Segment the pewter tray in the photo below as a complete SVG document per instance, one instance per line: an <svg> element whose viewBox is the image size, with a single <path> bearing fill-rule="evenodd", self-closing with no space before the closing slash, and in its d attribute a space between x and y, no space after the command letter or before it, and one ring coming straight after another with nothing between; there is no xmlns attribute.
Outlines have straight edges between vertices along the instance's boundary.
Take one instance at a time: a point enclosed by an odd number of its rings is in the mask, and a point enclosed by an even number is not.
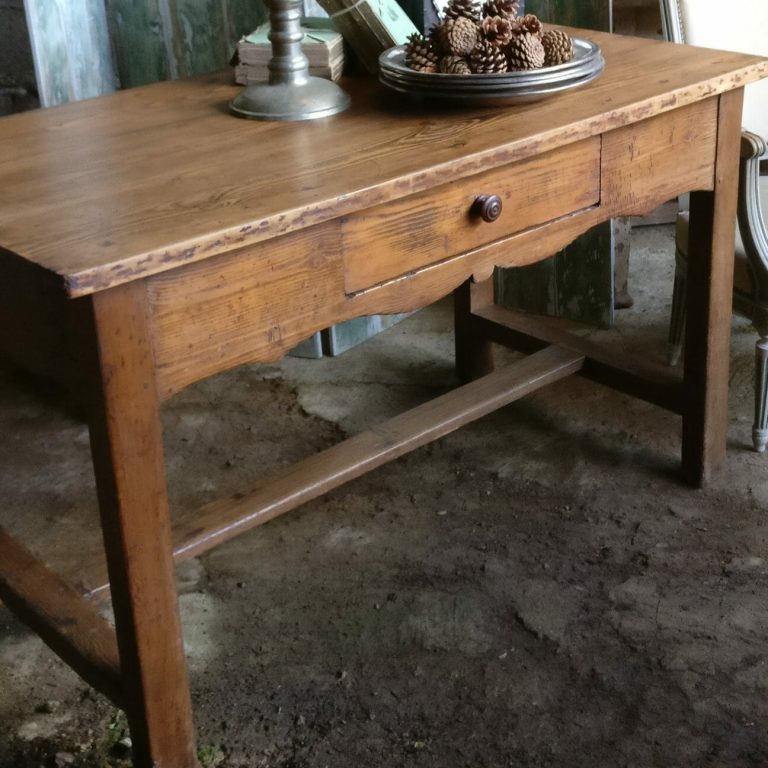
<svg viewBox="0 0 768 768"><path fill-rule="evenodd" d="M506 104L523 103L536 100L584 85L599 76L603 71L605 63L598 46L591 41L574 38L574 58L567 63L541 69L501 73L462 75L417 72L405 65L405 46L397 46L382 53L380 57L380 81L389 88L397 92L420 99L435 99L462 104Z"/></svg>

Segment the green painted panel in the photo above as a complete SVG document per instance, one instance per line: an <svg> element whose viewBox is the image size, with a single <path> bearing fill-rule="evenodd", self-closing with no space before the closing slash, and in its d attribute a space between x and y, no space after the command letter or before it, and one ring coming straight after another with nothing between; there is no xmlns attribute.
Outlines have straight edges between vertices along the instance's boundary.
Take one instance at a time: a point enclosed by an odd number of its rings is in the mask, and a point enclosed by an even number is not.
<svg viewBox="0 0 768 768"><path fill-rule="evenodd" d="M49 106L91 97L112 91L116 87L106 21L102 0L80 0L74 3L69 0L27 0L25 6L35 68L36 79L42 106Z"/></svg>
<svg viewBox="0 0 768 768"><path fill-rule="evenodd" d="M230 55L230 43L228 39L227 6L216 0L169 0L170 12L173 28L174 55L179 66L179 74L183 76L213 71L226 65Z"/></svg>
<svg viewBox="0 0 768 768"><path fill-rule="evenodd" d="M139 0L135 2L125 2L125 0L106 0L107 16L110 28L113 50L121 86L126 88L167 79L172 76L171 63L167 54L166 23L161 13L160 0Z"/></svg>
<svg viewBox="0 0 768 768"><path fill-rule="evenodd" d="M260 0L106 0L107 14L114 53L121 86L128 87L225 68L228 64L238 39L251 31L266 19L266 8Z"/></svg>
<svg viewBox="0 0 768 768"><path fill-rule="evenodd" d="M610 23L610 4L608 0L526 0L526 12L536 14L543 21L554 24L559 24L608 31Z"/></svg>
<svg viewBox="0 0 768 768"><path fill-rule="evenodd" d="M514 269L497 270L496 302L528 312L566 317L578 321L595 325L608 325L611 318L610 311L613 300L613 266L611 256L611 230L610 223L592 229L554 257L530 266Z"/></svg>
<svg viewBox="0 0 768 768"><path fill-rule="evenodd" d="M223 0L227 8L228 30L228 38L234 51L234 45L242 36L247 34L266 21L268 16L266 7L261 0Z"/></svg>
<svg viewBox="0 0 768 768"><path fill-rule="evenodd" d="M556 271L556 260L554 257L525 267L496 270L495 295L495 303L532 313L554 315L558 314Z"/></svg>
<svg viewBox="0 0 768 768"><path fill-rule="evenodd" d="M611 223L607 222L590 230L556 256L556 289L558 300L558 314L571 319L596 325L612 325L613 293L613 267Z"/></svg>

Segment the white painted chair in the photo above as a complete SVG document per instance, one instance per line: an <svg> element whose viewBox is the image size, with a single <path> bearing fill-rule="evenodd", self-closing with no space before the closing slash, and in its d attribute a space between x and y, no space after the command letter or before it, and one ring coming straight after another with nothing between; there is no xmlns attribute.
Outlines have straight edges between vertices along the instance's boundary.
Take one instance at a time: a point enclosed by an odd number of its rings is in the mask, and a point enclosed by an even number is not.
<svg viewBox="0 0 768 768"><path fill-rule="evenodd" d="M756 342L754 448L762 453L768 443L768 235L765 224L768 217L768 176L760 176L760 161L767 159L766 142L768 138L768 80L745 88L738 208L738 221L735 256L733 311L752 319L760 338ZM725 4L718 0L659 0L665 37L674 42L768 56L768 0L731 0ZM688 251L688 213L683 211L678 215L676 235L676 270L669 338L671 364L677 364L680 358L684 321L686 267Z"/></svg>

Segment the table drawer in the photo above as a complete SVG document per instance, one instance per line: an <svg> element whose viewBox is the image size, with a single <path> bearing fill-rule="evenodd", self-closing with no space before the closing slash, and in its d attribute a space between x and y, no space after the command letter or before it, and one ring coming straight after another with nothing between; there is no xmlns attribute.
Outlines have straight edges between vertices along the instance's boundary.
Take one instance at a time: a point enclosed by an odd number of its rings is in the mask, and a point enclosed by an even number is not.
<svg viewBox="0 0 768 768"><path fill-rule="evenodd" d="M346 293L353 293L555 219L598 203L600 194L600 138L596 137L563 147L540 156L501 167L351 215L341 222ZM496 195L501 203L501 214L491 222L483 219L478 198Z"/></svg>

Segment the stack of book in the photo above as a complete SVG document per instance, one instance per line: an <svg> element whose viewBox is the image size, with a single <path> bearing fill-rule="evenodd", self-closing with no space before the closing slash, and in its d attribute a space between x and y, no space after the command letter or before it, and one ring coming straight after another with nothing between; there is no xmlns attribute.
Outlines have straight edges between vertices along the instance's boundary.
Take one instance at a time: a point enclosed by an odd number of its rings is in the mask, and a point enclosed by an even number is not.
<svg viewBox="0 0 768 768"><path fill-rule="evenodd" d="M417 28L396 0L317 0L317 2L335 23L356 56L368 72L375 75L378 71L378 58L383 51L391 47L405 44L410 34L419 33Z"/></svg>
<svg viewBox="0 0 768 768"><path fill-rule="evenodd" d="M310 75L337 81L340 77L344 66L344 49L342 35L338 32L331 19L315 18L306 18L301 21L304 37L302 42L303 52L308 58ZM266 80L268 76L267 66L272 54L272 48L268 36L270 27L267 22L239 41L235 58L235 81L243 85Z"/></svg>

